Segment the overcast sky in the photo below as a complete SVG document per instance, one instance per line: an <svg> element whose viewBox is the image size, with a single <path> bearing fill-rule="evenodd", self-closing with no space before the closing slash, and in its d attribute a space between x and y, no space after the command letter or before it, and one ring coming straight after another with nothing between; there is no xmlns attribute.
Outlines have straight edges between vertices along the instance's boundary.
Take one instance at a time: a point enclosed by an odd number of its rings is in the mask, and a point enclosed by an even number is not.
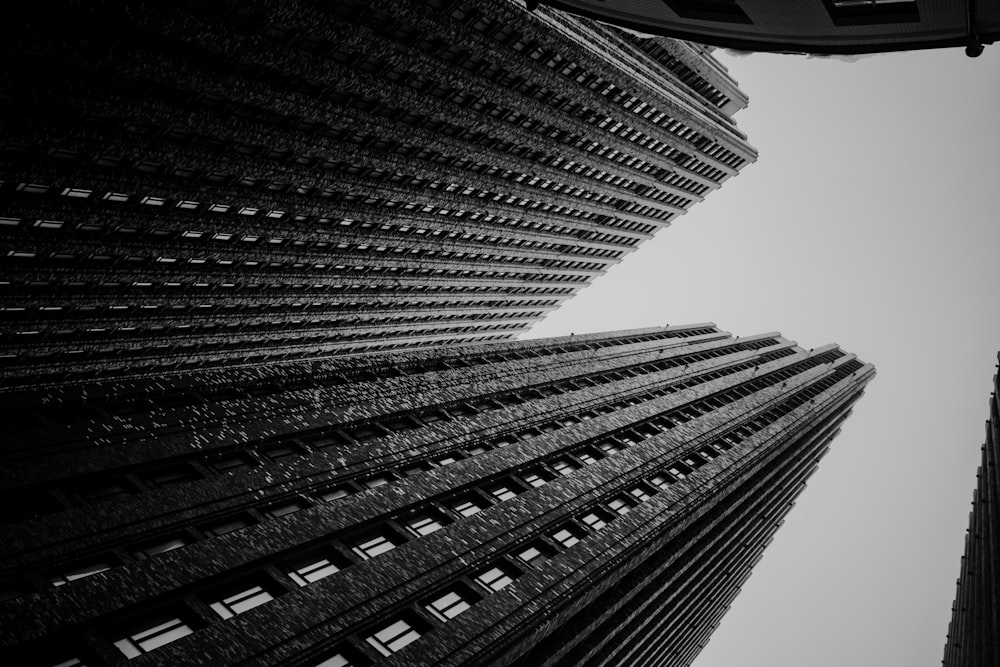
<svg viewBox="0 0 1000 667"><path fill-rule="evenodd" d="M993 45L979 59L968 59L960 49L883 54L852 63L787 55L719 56L750 97L750 106L735 116L761 157L534 329L530 338L709 320L738 336L777 330L809 349L832 341L878 367L873 382L694 667L840 667L862 665L901 667L940 665L962 552L1000 338L1000 45Z"/></svg>

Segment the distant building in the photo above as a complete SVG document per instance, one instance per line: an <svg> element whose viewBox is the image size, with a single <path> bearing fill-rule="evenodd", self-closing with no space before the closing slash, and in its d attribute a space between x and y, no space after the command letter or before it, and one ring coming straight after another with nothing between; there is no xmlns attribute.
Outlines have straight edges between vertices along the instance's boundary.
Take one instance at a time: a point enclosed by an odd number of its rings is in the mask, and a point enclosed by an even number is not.
<svg viewBox="0 0 1000 667"><path fill-rule="evenodd" d="M648 33L740 50L825 54L853 54L934 48L965 47L967 55L978 56L985 45L1000 39L1000 0L654 0L614 0L542 0L542 4Z"/></svg>
<svg viewBox="0 0 1000 667"><path fill-rule="evenodd" d="M0 645L7 665L364 665L688 665L701 650L875 372L832 344L809 352L773 333L734 339L710 323L528 341L459 346L454 349L323 359L184 373L152 379L106 381L2 397L23 419L6 427L2 470L4 525L0 534Z"/></svg>
<svg viewBox="0 0 1000 667"><path fill-rule="evenodd" d="M748 101L724 68L702 48L674 42L645 46L611 27L549 11L529 12L512 0L294 3L265 0L244 5L214 2L151 3L77 2L35 6L35 13L7 21L4 39L0 203L0 381L20 386L304 358L514 338L757 158L730 116Z"/></svg>
<svg viewBox="0 0 1000 667"><path fill-rule="evenodd" d="M994 374L994 390L989 401L989 417L986 424L986 441L982 448L982 461L977 473L977 485L974 492L969 524L948 634L942 663L947 667L976 667L1000 664L1000 505L1000 394L1000 376Z"/></svg>

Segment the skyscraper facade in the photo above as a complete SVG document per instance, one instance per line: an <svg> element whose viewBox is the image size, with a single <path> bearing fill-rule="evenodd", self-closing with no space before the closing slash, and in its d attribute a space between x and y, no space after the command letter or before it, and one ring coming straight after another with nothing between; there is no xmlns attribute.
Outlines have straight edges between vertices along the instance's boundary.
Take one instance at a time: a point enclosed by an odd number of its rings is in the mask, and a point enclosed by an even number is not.
<svg viewBox="0 0 1000 667"><path fill-rule="evenodd" d="M6 664L71 665L151 664L338 665L688 665L702 648L875 372L873 368L833 345L806 351L775 333L735 338L710 323L548 339L300 361L76 384L3 397L18 415L2 448L3 507L0 640Z"/></svg>
<svg viewBox="0 0 1000 667"><path fill-rule="evenodd" d="M944 667L975 667L1000 663L1000 506L1000 387L1000 375L994 375L994 389L989 402L989 417L986 423L986 439L982 449L982 460L978 470L965 544L943 659Z"/></svg>
<svg viewBox="0 0 1000 667"><path fill-rule="evenodd" d="M221 1L161 3L69 2L10 19L3 44L0 210L0 373L13 386L91 378L150 375L177 370L511 338L555 308L719 186L757 156L731 118L747 101L723 67L703 49L681 43L643 44L611 27L545 10L530 13L513 0L343 0L332 2L261 0L242 4Z"/></svg>

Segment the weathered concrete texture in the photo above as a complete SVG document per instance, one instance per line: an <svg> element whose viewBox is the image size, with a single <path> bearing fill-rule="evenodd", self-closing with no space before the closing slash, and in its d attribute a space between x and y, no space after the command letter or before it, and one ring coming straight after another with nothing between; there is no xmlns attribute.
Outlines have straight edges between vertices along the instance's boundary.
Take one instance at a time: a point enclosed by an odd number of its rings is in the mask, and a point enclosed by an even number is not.
<svg viewBox="0 0 1000 667"><path fill-rule="evenodd" d="M543 665L687 664L699 651L875 371L832 345L805 352L775 332L735 339L708 323L552 339L465 346L444 354L425 351L275 364L229 373L220 369L176 374L159 382L113 380L14 397L29 415L3 448L5 505L34 500L8 515L0 543L3 645L15 661L38 657L55 662L77 657L89 665L112 665L125 659L116 642L170 620L191 631L128 662L132 664L316 664L338 653L358 664ZM398 620L420 636L382 657L368 639ZM256 591L266 599L224 621L211 606L231 595ZM451 618L437 616L427 606L449 593L469 606ZM491 571L510 580L491 589L479 576Z"/></svg>

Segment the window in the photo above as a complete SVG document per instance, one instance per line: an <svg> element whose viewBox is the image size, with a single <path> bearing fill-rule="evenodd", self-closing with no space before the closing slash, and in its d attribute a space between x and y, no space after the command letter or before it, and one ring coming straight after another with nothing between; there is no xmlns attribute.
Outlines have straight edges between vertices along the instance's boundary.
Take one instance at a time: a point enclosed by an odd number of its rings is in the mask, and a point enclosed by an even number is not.
<svg viewBox="0 0 1000 667"><path fill-rule="evenodd" d="M491 489L490 494L494 496L498 501L502 502L516 497L517 493L508 486L506 485L501 485Z"/></svg>
<svg viewBox="0 0 1000 667"><path fill-rule="evenodd" d="M352 545L352 550L364 559L369 559L393 549L400 543L399 539L394 535L386 531L372 534L361 538Z"/></svg>
<svg viewBox="0 0 1000 667"><path fill-rule="evenodd" d="M90 501L97 501L118 496L134 493L132 487L123 480L117 479L89 484L79 487L77 493L82 499Z"/></svg>
<svg viewBox="0 0 1000 667"><path fill-rule="evenodd" d="M182 535L174 535L144 544L138 547L132 552L134 556L141 559L148 558L158 554L163 553L186 546L189 542L188 538Z"/></svg>
<svg viewBox="0 0 1000 667"><path fill-rule="evenodd" d="M307 507L306 503L300 500L296 500L290 502L274 505L269 507L262 512L270 518L276 518L297 512Z"/></svg>
<svg viewBox="0 0 1000 667"><path fill-rule="evenodd" d="M552 539L567 548L577 544L580 540L578 536L568 528L563 528L558 530L551 535Z"/></svg>
<svg viewBox="0 0 1000 667"><path fill-rule="evenodd" d="M525 564L537 566L547 560L553 555L551 548L539 541L534 543L523 549L515 555Z"/></svg>
<svg viewBox="0 0 1000 667"><path fill-rule="evenodd" d="M622 515L627 514L631 509L632 504L625 496L620 496L613 499L607 503L607 507L617 514Z"/></svg>
<svg viewBox="0 0 1000 667"><path fill-rule="evenodd" d="M329 502L345 497L350 494L349 490L345 487L335 487L335 488L319 492L316 497L321 500Z"/></svg>
<svg viewBox="0 0 1000 667"><path fill-rule="evenodd" d="M599 530L607 525L606 519L599 514L594 512L590 512L585 514L581 517L581 521L591 529L594 530Z"/></svg>
<svg viewBox="0 0 1000 667"><path fill-rule="evenodd" d="M142 476L142 479L153 485L158 487L169 486L199 479L200 477L194 470L184 465L172 466L160 470L148 472Z"/></svg>
<svg viewBox="0 0 1000 667"><path fill-rule="evenodd" d="M192 633L194 629L178 616L166 615L135 625L132 630L120 638L112 639L113 644L129 659L133 659L171 642L175 641Z"/></svg>
<svg viewBox="0 0 1000 667"><path fill-rule="evenodd" d="M636 487L629 490L629 494L635 498L640 502L644 502L650 498L650 496L646 489L640 487Z"/></svg>
<svg viewBox="0 0 1000 667"><path fill-rule="evenodd" d="M600 443L599 447L605 454L610 455L617 453L622 451L622 447L616 443L610 442Z"/></svg>
<svg viewBox="0 0 1000 667"><path fill-rule="evenodd" d="M539 487L544 485L548 482L537 473L526 473L523 478L527 484L533 487Z"/></svg>
<svg viewBox="0 0 1000 667"><path fill-rule="evenodd" d="M229 472L243 468L247 468L253 465L253 460L248 455L241 453L235 453L233 454L223 455L208 461L208 466L221 473Z"/></svg>
<svg viewBox="0 0 1000 667"><path fill-rule="evenodd" d="M230 519L224 520L202 527L201 530L209 537L219 536L245 527L251 524L245 517L235 517Z"/></svg>
<svg viewBox="0 0 1000 667"><path fill-rule="evenodd" d="M78 564L70 567L69 569L53 575L49 579L54 586L62 586L74 581L88 577L111 569L114 565L110 559L99 559L90 561L83 565Z"/></svg>
<svg viewBox="0 0 1000 667"><path fill-rule="evenodd" d="M408 529L418 536L423 536L436 531L443 527L443 523L438 519L428 514L421 514L410 518L405 523Z"/></svg>
<svg viewBox="0 0 1000 667"><path fill-rule="evenodd" d="M656 486L660 488L665 488L671 484L671 480L669 480L666 476L662 475L657 475L652 477L651 477L649 481Z"/></svg>
<svg viewBox="0 0 1000 667"><path fill-rule="evenodd" d="M553 469L562 476L568 475L579 467L576 463L568 459L561 459L556 461L552 465Z"/></svg>
<svg viewBox="0 0 1000 667"><path fill-rule="evenodd" d="M426 607L431 613L443 621L448 621L471 607L472 602L469 598L469 594L464 591L458 589L449 591L428 603Z"/></svg>
<svg viewBox="0 0 1000 667"><path fill-rule="evenodd" d="M246 587L245 585L237 590L230 589L230 592L209 603L212 610L216 612L222 619L228 619L274 599L274 596L261 585L253 585Z"/></svg>
<svg viewBox="0 0 1000 667"><path fill-rule="evenodd" d="M313 552L285 564L284 571L296 584L302 587L336 573L341 569L335 561L335 557L330 549L325 554L323 550Z"/></svg>
<svg viewBox="0 0 1000 667"><path fill-rule="evenodd" d="M301 451L297 448L290 446L272 446L267 448L262 448L259 450L262 455L272 461L276 461L287 458L301 455Z"/></svg>
<svg viewBox="0 0 1000 667"><path fill-rule="evenodd" d="M361 663L350 657L355 653L346 649L340 649L333 653L323 658L318 663L312 663L307 667L355 667Z"/></svg>
<svg viewBox="0 0 1000 667"><path fill-rule="evenodd" d="M379 475L381 476L376 476L363 481L363 485L370 489L387 484L393 479L387 475Z"/></svg>
<svg viewBox="0 0 1000 667"><path fill-rule="evenodd" d="M471 516L481 511L483 508L475 499L465 499L451 505L451 509L463 517Z"/></svg>
<svg viewBox="0 0 1000 667"><path fill-rule="evenodd" d="M514 578L514 573L500 566L494 566L482 572L475 577L475 581L487 589L494 592L500 590L512 582Z"/></svg>
<svg viewBox="0 0 1000 667"><path fill-rule="evenodd" d="M366 638L366 641L384 656L388 656L400 650L420 637L421 633L415 629L410 619L400 619L388 625L377 631L372 635Z"/></svg>

